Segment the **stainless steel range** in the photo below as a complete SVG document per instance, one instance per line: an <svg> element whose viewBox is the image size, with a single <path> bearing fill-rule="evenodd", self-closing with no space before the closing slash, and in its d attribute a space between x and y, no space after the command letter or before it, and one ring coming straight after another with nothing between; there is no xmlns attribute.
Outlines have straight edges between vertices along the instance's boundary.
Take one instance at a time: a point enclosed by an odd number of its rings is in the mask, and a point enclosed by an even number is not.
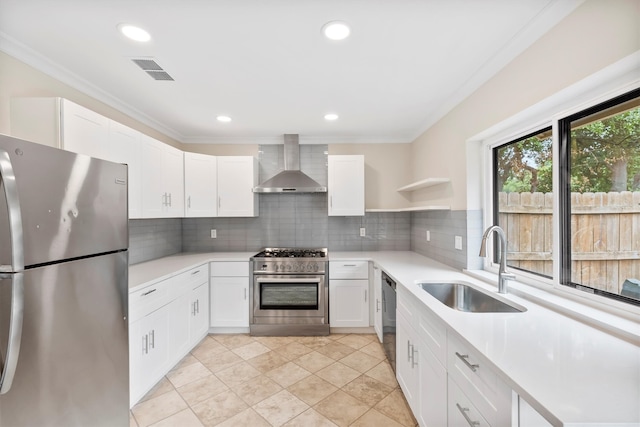
<svg viewBox="0 0 640 427"><path fill-rule="evenodd" d="M266 248L251 258L252 270L252 285L250 289L250 334L261 336L310 335L329 335L328 302L328 282L327 278L328 264L327 249L277 248Z"/></svg>

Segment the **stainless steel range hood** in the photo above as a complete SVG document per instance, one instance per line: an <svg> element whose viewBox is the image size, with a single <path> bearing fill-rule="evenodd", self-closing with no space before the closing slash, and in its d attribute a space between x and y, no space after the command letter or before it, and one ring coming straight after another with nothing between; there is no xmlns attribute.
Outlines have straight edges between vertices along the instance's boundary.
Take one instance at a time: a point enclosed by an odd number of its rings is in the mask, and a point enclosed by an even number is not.
<svg viewBox="0 0 640 427"><path fill-rule="evenodd" d="M327 188L300 171L300 164L299 135L295 134L284 134L284 170L278 173L252 190L257 193L304 193L327 192Z"/></svg>

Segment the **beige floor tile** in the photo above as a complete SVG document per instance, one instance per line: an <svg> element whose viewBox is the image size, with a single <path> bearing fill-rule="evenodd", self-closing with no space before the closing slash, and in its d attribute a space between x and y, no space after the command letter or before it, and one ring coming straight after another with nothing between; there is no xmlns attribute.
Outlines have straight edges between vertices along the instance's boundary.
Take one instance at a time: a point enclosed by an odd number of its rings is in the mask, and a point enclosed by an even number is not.
<svg viewBox="0 0 640 427"><path fill-rule="evenodd" d="M283 427L337 427L337 425L316 411L312 407L301 414L284 424Z"/></svg>
<svg viewBox="0 0 640 427"><path fill-rule="evenodd" d="M360 375L359 372L339 362L335 362L335 363L316 372L316 375L336 386L340 388L352 381Z"/></svg>
<svg viewBox="0 0 640 427"><path fill-rule="evenodd" d="M191 352L191 354L200 360L211 358L213 355L228 351L228 349L210 336L206 336Z"/></svg>
<svg viewBox="0 0 640 427"><path fill-rule="evenodd" d="M365 373L366 372L380 363L380 360L375 357L369 355L360 351L357 351L339 360L342 363L356 370L361 373Z"/></svg>
<svg viewBox="0 0 640 427"><path fill-rule="evenodd" d="M195 414L191 409L188 408L152 425L151 427L174 427L178 426L183 427L203 427L203 425Z"/></svg>
<svg viewBox="0 0 640 427"><path fill-rule="evenodd" d="M354 352L355 349L335 341L322 347L317 349L316 351L335 360L341 359Z"/></svg>
<svg viewBox="0 0 640 427"><path fill-rule="evenodd" d="M234 393L230 391L228 392L220 393L192 407L193 410L200 420L206 426L214 426L238 414L248 408L245 402Z"/></svg>
<svg viewBox="0 0 640 427"><path fill-rule="evenodd" d="M292 385L287 388L290 392L310 406L314 405L338 390L339 389L330 383L315 375L312 375Z"/></svg>
<svg viewBox="0 0 640 427"><path fill-rule="evenodd" d="M298 337L254 337L254 340L257 341L273 350L273 349L296 342Z"/></svg>
<svg viewBox="0 0 640 427"><path fill-rule="evenodd" d="M140 427L145 427L164 419L187 408L187 404L175 390L171 391L137 405L132 408L132 411L136 421Z"/></svg>
<svg viewBox="0 0 640 427"><path fill-rule="evenodd" d="M264 400L253 406L253 409L264 418L273 426L280 426L303 412L309 408L308 405L286 390L282 390L282 391L271 397Z"/></svg>
<svg viewBox="0 0 640 427"><path fill-rule="evenodd" d="M289 362L264 374L285 388L311 375L311 373L303 368L292 362Z"/></svg>
<svg viewBox="0 0 640 427"><path fill-rule="evenodd" d="M279 392L282 388L279 384L264 375L261 375L233 387L233 391L249 405L252 406L261 401Z"/></svg>
<svg viewBox="0 0 640 427"><path fill-rule="evenodd" d="M211 375L211 371L197 360L196 363L192 364L170 371L166 376L176 388L205 377Z"/></svg>
<svg viewBox="0 0 640 427"><path fill-rule="evenodd" d="M314 350L298 342L292 342L292 343L279 347L274 350L282 356L289 360L293 360L305 354L309 353Z"/></svg>
<svg viewBox="0 0 640 427"><path fill-rule="evenodd" d="M365 346L360 349L360 351L361 351L368 354L381 360L386 360L386 356L384 352L384 350L382 346L379 342L375 341L377 342L372 342Z"/></svg>
<svg viewBox="0 0 640 427"><path fill-rule="evenodd" d="M189 383L177 389L178 392L187 403L192 407L198 403L203 401L215 395L229 390L229 388L220 380L214 375L211 375Z"/></svg>
<svg viewBox="0 0 640 427"><path fill-rule="evenodd" d="M375 410L376 409L371 409L361 417L349 426L352 427L404 427L392 419Z"/></svg>
<svg viewBox="0 0 640 427"><path fill-rule="evenodd" d="M270 352L259 355L246 361L261 372L264 373L283 365L289 362L285 357L271 350Z"/></svg>
<svg viewBox="0 0 640 427"><path fill-rule="evenodd" d="M332 340L336 341L346 336L348 334L335 333L331 333L328 337Z"/></svg>
<svg viewBox="0 0 640 427"><path fill-rule="evenodd" d="M172 368L172 370L176 370L182 368L183 368L192 364L199 362L199 361L196 357L191 354L188 354L179 362Z"/></svg>
<svg viewBox="0 0 640 427"><path fill-rule="evenodd" d="M396 389L385 398L375 405L375 409L388 417L393 419L404 426L410 427L414 427L417 423L400 389Z"/></svg>
<svg viewBox="0 0 640 427"><path fill-rule="evenodd" d="M355 349L359 349L371 343L372 341L362 335L354 334L350 334L336 341L342 344L347 345Z"/></svg>
<svg viewBox="0 0 640 427"><path fill-rule="evenodd" d="M383 361L365 373L366 375L375 379L389 386L394 388L399 387L394 373L389 363L385 361Z"/></svg>
<svg viewBox="0 0 640 427"><path fill-rule="evenodd" d="M246 334L220 334L218 335L212 335L213 339L217 341L229 349L237 348L254 342L253 338Z"/></svg>
<svg viewBox="0 0 640 427"><path fill-rule="evenodd" d="M235 348L232 351L243 359L247 360L266 353L272 351L267 347L260 343L255 341L251 343L241 347Z"/></svg>
<svg viewBox="0 0 640 427"><path fill-rule="evenodd" d="M231 351L227 350L226 351L206 357L201 358L202 364L206 366L210 370L215 373L229 368L243 361L243 359Z"/></svg>
<svg viewBox="0 0 640 427"><path fill-rule="evenodd" d="M130 424L129 427L139 427L135 419L135 418L131 412L130 412L129 416L129 420Z"/></svg>
<svg viewBox="0 0 640 427"><path fill-rule="evenodd" d="M318 348L322 347L334 341L327 336L313 336L311 337L299 337L298 341L308 347L314 350Z"/></svg>
<svg viewBox="0 0 640 427"><path fill-rule="evenodd" d="M314 406L314 409L329 419L340 427L346 427L364 414L370 409L367 405L355 398L347 394L339 390Z"/></svg>
<svg viewBox="0 0 640 427"><path fill-rule="evenodd" d="M251 408L249 408L228 419L216 427L271 427L271 424L264 419L256 412Z"/></svg>
<svg viewBox="0 0 640 427"><path fill-rule="evenodd" d="M307 370L313 373L334 363L335 360L316 351L301 356L293 361L293 362Z"/></svg>
<svg viewBox="0 0 640 427"><path fill-rule="evenodd" d="M356 398L371 407L375 405L379 402L395 389L377 380L365 375L361 375L349 383L344 386L341 390Z"/></svg>
<svg viewBox="0 0 640 427"><path fill-rule="evenodd" d="M238 385L260 375L261 373L249 364L244 361L217 373L215 375L228 386L231 387Z"/></svg>
<svg viewBox="0 0 640 427"><path fill-rule="evenodd" d="M159 396L175 389L172 383L165 377L163 377L144 397L140 399L139 403L146 401Z"/></svg>

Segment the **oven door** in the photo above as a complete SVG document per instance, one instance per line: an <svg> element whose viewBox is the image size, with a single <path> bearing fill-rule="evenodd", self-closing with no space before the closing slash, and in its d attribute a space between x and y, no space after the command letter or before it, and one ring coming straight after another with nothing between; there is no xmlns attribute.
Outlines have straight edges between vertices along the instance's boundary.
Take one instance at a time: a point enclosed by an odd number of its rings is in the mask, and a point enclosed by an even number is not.
<svg viewBox="0 0 640 427"><path fill-rule="evenodd" d="M288 318L296 317L300 318L319 317L326 318L328 313L327 298L327 290L324 275L266 275L262 276L254 276L252 295L253 303L252 312L254 319L271 317Z"/></svg>

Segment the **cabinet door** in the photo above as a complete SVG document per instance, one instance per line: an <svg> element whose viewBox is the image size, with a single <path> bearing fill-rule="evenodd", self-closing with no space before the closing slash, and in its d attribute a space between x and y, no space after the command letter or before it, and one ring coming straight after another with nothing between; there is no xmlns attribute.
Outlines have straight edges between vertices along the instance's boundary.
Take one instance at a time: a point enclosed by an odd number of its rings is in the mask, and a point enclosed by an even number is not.
<svg viewBox="0 0 640 427"><path fill-rule="evenodd" d="M169 304L169 352L168 357L170 366L177 363L183 356L189 352L191 343L189 331L191 318L190 314L191 304L191 292L186 292ZM175 286L179 286L183 283L176 283Z"/></svg>
<svg viewBox="0 0 640 427"><path fill-rule="evenodd" d="M374 320L373 322L375 331L378 338L380 342L383 342L382 319L383 310L382 309L382 284L381 271L379 267L375 266L373 268L373 290L374 294L373 303L374 304L373 311Z"/></svg>
<svg viewBox="0 0 640 427"><path fill-rule="evenodd" d="M109 132L106 158L111 161L128 165L128 196L129 218L140 218L142 214L142 152L140 140L140 133L135 130L111 120L109 122Z"/></svg>
<svg viewBox="0 0 640 427"><path fill-rule="evenodd" d="M218 216L223 217L250 217L258 215L258 195L253 192L253 188L257 183L257 167L256 158L249 156L220 156L218 159Z"/></svg>
<svg viewBox="0 0 640 427"><path fill-rule="evenodd" d="M184 159L185 193L185 217L213 217L217 216L217 164L216 157L195 153L190 153L184 152Z"/></svg>
<svg viewBox="0 0 640 427"><path fill-rule="evenodd" d="M61 128L62 138L62 148L66 150L99 158L104 159L105 155L108 137L108 124L109 120L107 118L67 100L62 100L62 124Z"/></svg>
<svg viewBox="0 0 640 427"><path fill-rule="evenodd" d="M462 390L453 379L448 378L447 384L448 396L447 411L448 427L467 427L471 426L484 427L491 425L485 420L469 398L464 394ZM499 424L502 425L509 425L507 424Z"/></svg>
<svg viewBox="0 0 640 427"><path fill-rule="evenodd" d="M328 158L328 216L364 216L365 204L364 155L330 155Z"/></svg>
<svg viewBox="0 0 640 427"><path fill-rule="evenodd" d="M159 218L165 216L164 208L167 203L167 193L164 187L162 174L163 154L162 143L142 134L141 140L142 162L142 216L145 218Z"/></svg>
<svg viewBox="0 0 640 427"><path fill-rule="evenodd" d="M330 298L329 313L329 319L331 327L369 327L369 297L368 292L369 284L368 280L350 280L330 279L330 287L329 294Z"/></svg>
<svg viewBox="0 0 640 427"><path fill-rule="evenodd" d="M249 303L248 299L249 291L249 277L212 277L210 288L210 311L211 327L249 327Z"/></svg>
<svg viewBox="0 0 640 427"><path fill-rule="evenodd" d="M552 425L525 401L522 397L518 396L518 427L551 427Z"/></svg>
<svg viewBox="0 0 640 427"><path fill-rule="evenodd" d="M418 400L418 376L415 368L414 347L417 343L412 329L409 323L403 316L398 313L396 325L396 374L398 382L408 402L414 413L417 413L416 408L416 403Z"/></svg>
<svg viewBox="0 0 640 427"><path fill-rule="evenodd" d="M446 369L426 346L421 344L418 354L418 369L419 401L418 418L420 425L429 426L447 426L447 373Z"/></svg>
<svg viewBox="0 0 640 427"><path fill-rule="evenodd" d="M190 322L189 333L191 346L195 345L200 340L206 335L209 327L209 287L207 281L192 291L190 305Z"/></svg>
<svg viewBox="0 0 640 427"><path fill-rule="evenodd" d="M184 217L184 163L182 151L169 145L163 144L163 165L162 172L164 188L168 195L165 216L175 218L180 217Z"/></svg>

